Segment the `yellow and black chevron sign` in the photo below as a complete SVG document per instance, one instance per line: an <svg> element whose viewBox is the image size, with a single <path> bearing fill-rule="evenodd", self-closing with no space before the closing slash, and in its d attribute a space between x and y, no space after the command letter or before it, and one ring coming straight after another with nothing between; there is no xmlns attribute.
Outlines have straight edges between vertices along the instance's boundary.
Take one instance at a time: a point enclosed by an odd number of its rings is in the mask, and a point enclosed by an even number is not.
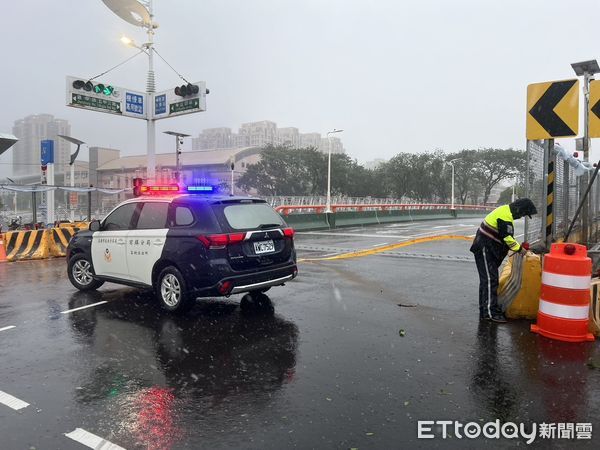
<svg viewBox="0 0 600 450"><path fill-rule="evenodd" d="M559 137L576 136L578 132L579 116L579 81L576 79L538 83L527 85L527 103L526 134L528 140L548 139Z"/></svg>
<svg viewBox="0 0 600 450"><path fill-rule="evenodd" d="M600 137L600 80L594 80L590 82L589 93L589 109L588 113L589 121L589 137L594 138Z"/></svg>

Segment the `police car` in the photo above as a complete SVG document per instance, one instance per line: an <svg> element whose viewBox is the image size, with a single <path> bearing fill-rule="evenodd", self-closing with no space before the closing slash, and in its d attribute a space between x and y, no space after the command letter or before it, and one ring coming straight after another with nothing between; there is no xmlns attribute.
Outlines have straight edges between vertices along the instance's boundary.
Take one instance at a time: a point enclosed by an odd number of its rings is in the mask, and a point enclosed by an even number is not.
<svg viewBox="0 0 600 450"><path fill-rule="evenodd" d="M192 307L197 297L227 296L240 293L251 293L243 298L247 302L260 298L262 293L274 286L280 286L297 276L296 256L293 239L294 231L264 200L248 197L233 197L214 193L211 186L189 186L184 188L174 185L161 186L141 186L141 196L125 201L115 208L101 221L92 221L88 230L77 233L67 247L68 276L73 286L82 291L93 290L108 282L153 289L163 309L173 312L183 312Z"/></svg>

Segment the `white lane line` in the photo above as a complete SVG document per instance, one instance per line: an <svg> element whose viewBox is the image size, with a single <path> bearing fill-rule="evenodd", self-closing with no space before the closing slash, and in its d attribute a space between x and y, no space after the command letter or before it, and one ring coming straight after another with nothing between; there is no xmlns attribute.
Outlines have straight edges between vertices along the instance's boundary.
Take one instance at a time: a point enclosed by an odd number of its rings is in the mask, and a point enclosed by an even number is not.
<svg viewBox="0 0 600 450"><path fill-rule="evenodd" d="M327 257L337 255L341 253L342 252L333 252L335 253L331 253L320 256L322 257Z"/></svg>
<svg viewBox="0 0 600 450"><path fill-rule="evenodd" d="M431 227L434 229L439 229L448 228L452 226L453 225L443 225L439 226Z"/></svg>
<svg viewBox="0 0 600 450"><path fill-rule="evenodd" d="M81 310L97 306L103 304L107 303L107 301L102 301L88 305L72 309L71 310L61 311L61 314L65 314Z"/></svg>
<svg viewBox="0 0 600 450"><path fill-rule="evenodd" d="M81 428L76 428L75 430L69 433L65 433L65 436L90 448L97 450L125 450L124 448L91 433Z"/></svg>
<svg viewBox="0 0 600 450"><path fill-rule="evenodd" d="M12 326L6 326L2 328L0 328L0 332L3 331L5 331L16 327L14 326L10 325Z"/></svg>
<svg viewBox="0 0 600 450"><path fill-rule="evenodd" d="M372 247L376 247L388 245L388 243L386 242L384 243L372 245Z"/></svg>
<svg viewBox="0 0 600 450"><path fill-rule="evenodd" d="M1 403L15 410L19 410L29 406L29 404L13 396L2 391L0 391L0 403Z"/></svg>

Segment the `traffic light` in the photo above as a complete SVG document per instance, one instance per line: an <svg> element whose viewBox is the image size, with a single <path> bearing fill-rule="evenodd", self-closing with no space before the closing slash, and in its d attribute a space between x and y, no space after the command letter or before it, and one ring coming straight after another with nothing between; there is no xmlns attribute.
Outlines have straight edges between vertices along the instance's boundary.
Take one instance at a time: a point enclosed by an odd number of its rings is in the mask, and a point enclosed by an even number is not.
<svg viewBox="0 0 600 450"><path fill-rule="evenodd" d="M133 193L134 197L138 197L142 194L141 189L143 183L143 179L141 178L133 178L132 183L133 181Z"/></svg>
<svg viewBox="0 0 600 450"><path fill-rule="evenodd" d="M90 81L79 80L75 80L72 84L73 88L79 90L83 90L89 92L93 92L97 94L102 94L106 96L111 96L115 91L114 87L109 85L105 85L101 83L95 85Z"/></svg>
<svg viewBox="0 0 600 450"><path fill-rule="evenodd" d="M196 85L188 84L186 85L177 86L174 91L175 95L183 97L190 96L198 94L200 88Z"/></svg>

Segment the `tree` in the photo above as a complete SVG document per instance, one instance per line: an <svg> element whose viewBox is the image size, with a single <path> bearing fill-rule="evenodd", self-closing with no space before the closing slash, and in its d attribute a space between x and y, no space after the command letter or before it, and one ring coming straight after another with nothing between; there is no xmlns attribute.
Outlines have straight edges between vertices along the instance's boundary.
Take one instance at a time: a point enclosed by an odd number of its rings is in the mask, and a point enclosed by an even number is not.
<svg viewBox="0 0 600 450"><path fill-rule="evenodd" d="M498 200L498 204L501 205L511 203L512 197L513 187L511 186L501 192ZM520 198L525 196L526 192L524 185L517 185L515 188L515 198Z"/></svg>
<svg viewBox="0 0 600 450"><path fill-rule="evenodd" d="M492 189L502 181L513 178L520 173L524 172L526 164L526 152L512 149L505 150L488 148L479 150L476 153L475 163L473 169L473 177L483 186L483 204L487 203Z"/></svg>
<svg viewBox="0 0 600 450"><path fill-rule="evenodd" d="M237 182L238 187L248 191L254 189L261 195L287 195L296 196L312 194L321 194L323 190L323 184L325 161L324 155L313 148L295 149L285 146L276 146L269 144L261 152L261 157L258 163L248 165L246 171Z"/></svg>

